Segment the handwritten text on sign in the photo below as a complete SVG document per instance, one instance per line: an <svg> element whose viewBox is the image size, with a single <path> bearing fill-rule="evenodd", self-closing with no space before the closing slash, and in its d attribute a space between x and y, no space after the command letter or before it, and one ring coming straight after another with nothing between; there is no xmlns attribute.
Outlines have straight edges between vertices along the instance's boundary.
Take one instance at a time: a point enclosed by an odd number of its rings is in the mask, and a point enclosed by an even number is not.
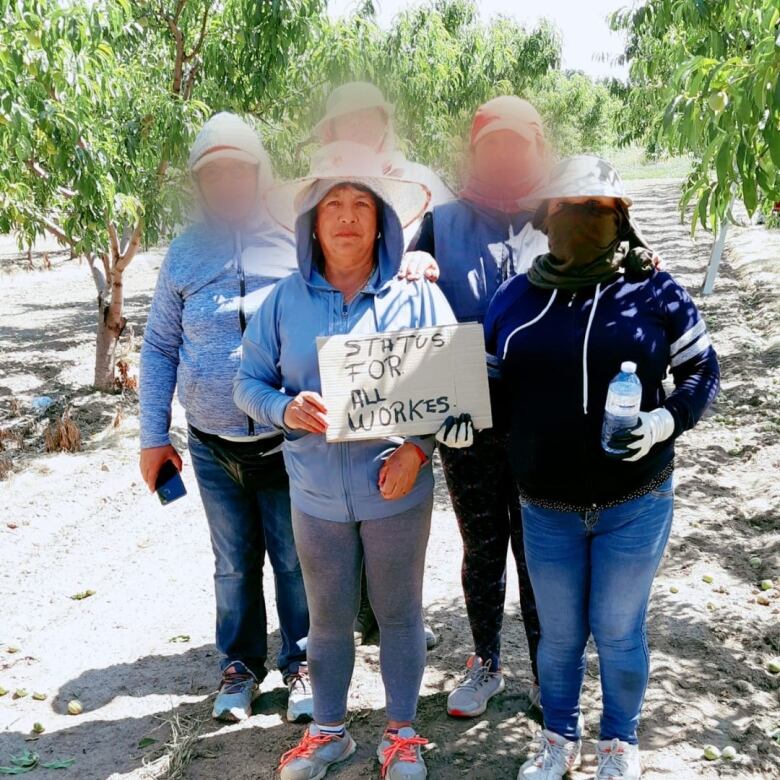
<svg viewBox="0 0 780 780"><path fill-rule="evenodd" d="M317 338L322 393L329 417L327 441L339 441L378 438L391 435L418 435L434 433L448 416L469 412L477 429L492 427L486 367L483 331L479 324L464 324L367 335L343 335Z"/></svg>

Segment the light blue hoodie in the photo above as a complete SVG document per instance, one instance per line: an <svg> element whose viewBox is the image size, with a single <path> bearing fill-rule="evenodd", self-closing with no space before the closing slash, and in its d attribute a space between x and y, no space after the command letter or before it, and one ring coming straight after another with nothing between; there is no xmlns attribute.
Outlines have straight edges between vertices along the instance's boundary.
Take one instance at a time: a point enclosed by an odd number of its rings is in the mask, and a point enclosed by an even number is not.
<svg viewBox="0 0 780 780"><path fill-rule="evenodd" d="M284 430L283 416L290 399L303 390L321 392L316 343L317 336L352 333L368 334L456 323L451 309L439 287L426 281L409 282L395 278L402 260L404 241L399 219L389 204L384 203L377 267L364 289L348 304L314 267L312 231L315 202L310 202L311 208L297 219L296 230L299 272L278 283L248 326L243 341L241 363L234 382L234 403L260 423ZM327 444L325 436L287 430L283 451L291 485L292 504L299 510L323 519L340 522L351 522L382 518L403 512L422 502L434 488L430 460L422 467L413 489L401 499L389 501L380 496L377 479L383 462L403 440L392 438ZM430 456L434 447L433 436L413 440Z"/></svg>

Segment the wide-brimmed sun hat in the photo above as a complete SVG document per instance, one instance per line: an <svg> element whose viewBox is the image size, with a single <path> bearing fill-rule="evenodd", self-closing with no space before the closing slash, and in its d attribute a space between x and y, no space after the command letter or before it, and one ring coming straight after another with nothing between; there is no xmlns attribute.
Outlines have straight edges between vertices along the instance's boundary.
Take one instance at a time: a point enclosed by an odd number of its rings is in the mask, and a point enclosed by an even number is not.
<svg viewBox="0 0 780 780"><path fill-rule="evenodd" d="M394 114L394 105L386 100L381 90L374 83L363 81L352 81L336 87L327 97L325 115L314 127L311 134L313 138L323 139L327 134L328 127L333 120L360 111L372 109L379 109L384 112L389 120Z"/></svg>
<svg viewBox="0 0 780 780"><path fill-rule="evenodd" d="M388 177L383 172L384 165L382 157L363 145L346 141L336 141L321 147L312 155L310 173L306 176L278 185L269 192L267 200L269 213L287 230L294 231L297 215L316 204L309 203L311 193L322 184L331 184L322 194L338 184L352 184L369 189L394 210L403 228L420 218L426 210L431 196L430 190L420 182Z"/></svg>
<svg viewBox="0 0 780 780"><path fill-rule="evenodd" d="M628 208L634 203L627 194L622 180L616 168L609 162L599 157L591 155L578 155L563 159L555 165L545 186L533 194L533 200L540 202L552 199L579 197L611 197L620 200Z"/></svg>

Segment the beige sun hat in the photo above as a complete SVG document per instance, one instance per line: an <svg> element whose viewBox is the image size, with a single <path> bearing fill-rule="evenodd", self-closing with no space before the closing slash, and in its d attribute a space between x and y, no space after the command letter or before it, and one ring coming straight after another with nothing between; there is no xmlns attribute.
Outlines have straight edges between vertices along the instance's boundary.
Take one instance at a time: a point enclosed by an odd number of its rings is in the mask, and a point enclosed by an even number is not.
<svg viewBox="0 0 780 780"><path fill-rule="evenodd" d="M420 218L429 205L431 195L430 190L420 182L389 177L383 173L383 158L363 145L347 141L336 141L321 147L312 155L310 172L307 176L275 186L269 193L267 200L269 213L287 230L294 231L297 216L313 204L308 204L311 194L320 183L330 183L332 187L344 182L359 185L372 191L395 211L403 228Z"/></svg>
<svg viewBox="0 0 780 780"><path fill-rule="evenodd" d="M556 198L585 197L611 197L620 200L628 208L634 203L627 194L622 180L616 168L608 161L593 155L577 155L563 159L555 165L545 186L533 194L533 200L539 202Z"/></svg>
<svg viewBox="0 0 780 780"><path fill-rule="evenodd" d="M360 111L372 109L380 109L387 115L388 119L394 115L394 105L386 100L381 90L374 83L363 81L352 81L336 87L327 98L325 115L314 127L311 134L313 138L323 138L326 134L327 128L332 120Z"/></svg>
<svg viewBox="0 0 780 780"><path fill-rule="evenodd" d="M219 159L232 159L260 166L269 179L271 175L270 160L265 150L259 133L240 117L229 112L220 112L211 117L202 127L195 139L190 151L188 164L190 171L194 173L207 164Z"/></svg>

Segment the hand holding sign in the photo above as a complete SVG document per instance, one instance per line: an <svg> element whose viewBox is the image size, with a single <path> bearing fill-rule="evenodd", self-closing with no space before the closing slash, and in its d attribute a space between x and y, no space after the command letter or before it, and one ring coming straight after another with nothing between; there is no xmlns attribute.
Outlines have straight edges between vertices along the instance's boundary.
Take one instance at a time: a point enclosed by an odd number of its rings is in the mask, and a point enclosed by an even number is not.
<svg viewBox="0 0 780 780"><path fill-rule="evenodd" d="M327 409L322 398L318 393L310 391L301 391L287 406L284 413L284 425L291 430L301 430L318 434L324 434L328 428Z"/></svg>

